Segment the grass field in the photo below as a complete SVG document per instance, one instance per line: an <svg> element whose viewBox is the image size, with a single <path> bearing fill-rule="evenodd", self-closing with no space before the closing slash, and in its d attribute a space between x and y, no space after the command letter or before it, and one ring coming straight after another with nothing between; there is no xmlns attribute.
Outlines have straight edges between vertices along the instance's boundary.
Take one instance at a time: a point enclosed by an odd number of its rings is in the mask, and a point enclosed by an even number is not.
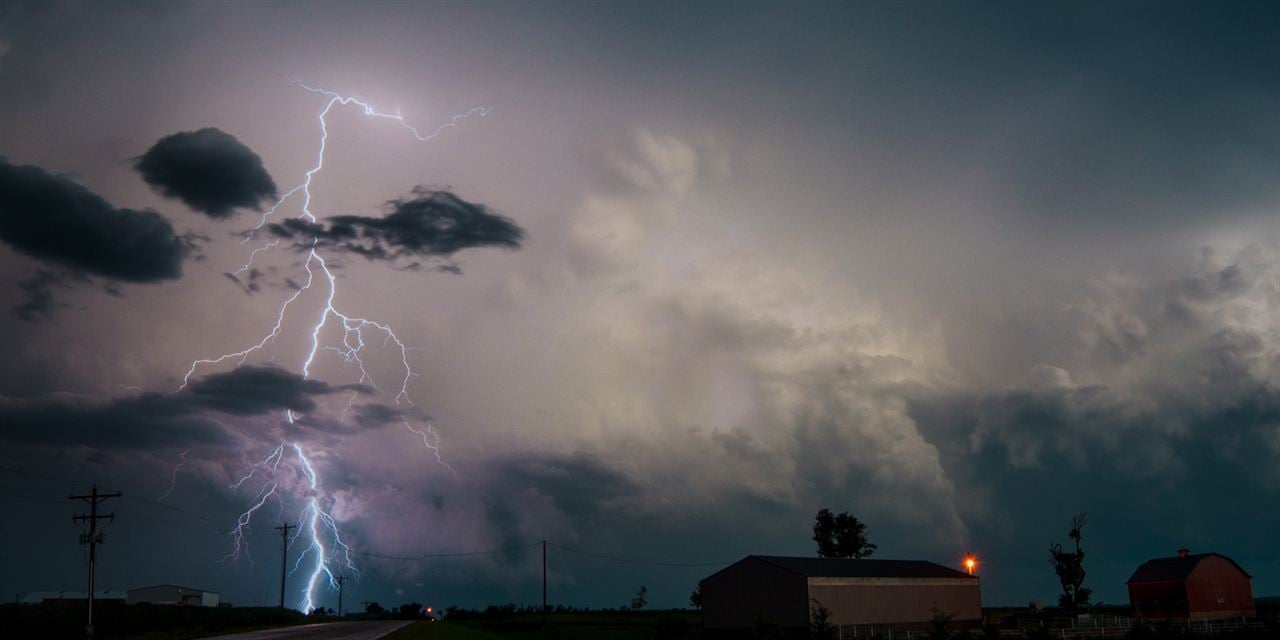
<svg viewBox="0 0 1280 640"><path fill-rule="evenodd" d="M695 640L701 638L701 624L697 614L681 613L654 613L646 614L611 614L589 613L558 614L550 616L545 626L537 617L523 618L492 622L467 621L463 622L418 622L387 636L385 640L653 640L659 636L660 627L669 634L662 636Z"/></svg>

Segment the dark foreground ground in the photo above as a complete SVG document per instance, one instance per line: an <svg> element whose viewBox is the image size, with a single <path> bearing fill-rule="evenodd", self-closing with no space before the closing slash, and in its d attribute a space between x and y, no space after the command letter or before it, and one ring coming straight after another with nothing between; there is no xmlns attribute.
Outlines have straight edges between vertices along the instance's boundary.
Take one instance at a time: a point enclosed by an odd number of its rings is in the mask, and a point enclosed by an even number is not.
<svg viewBox="0 0 1280 640"><path fill-rule="evenodd" d="M605 612L550 614L546 626L536 614L497 621L433 622L418 622L387 636L386 640L657 640L699 640L703 637L701 633L701 615L695 612L676 611L672 612L641 612L637 613Z"/></svg>
<svg viewBox="0 0 1280 640"><path fill-rule="evenodd" d="M537 613L491 616L438 622L418 621L393 631L401 623L389 620L307 627L317 622L295 611L272 608L215 608L104 607L95 612L98 634L103 639L181 640L212 637L258 629L275 629L237 640L283 640L297 638L333 638L337 640L369 640L380 637L390 640L794 640L810 637L807 633L788 633L762 626L727 638L703 633L700 613L691 611L600 611L549 614L546 625ZM1190 640L1198 637L1219 640L1280 640L1280 615L1271 607L1259 607L1260 617L1249 621L1251 628L1205 630L1164 624L1133 628L1112 626L1128 617L1122 609L1095 612L1088 623L1052 611L1034 612L1024 609L990 608L985 613L991 625L982 629L915 629L910 638L959 640L993 638L1037 640L1072 638L1123 638L1135 640ZM0 638L84 638L84 607L0 605ZM892 638L900 640L906 635L898 632ZM846 628L843 638L855 637ZM866 638L865 630L856 637Z"/></svg>
<svg viewBox="0 0 1280 640"><path fill-rule="evenodd" d="M383 620L379 621L339 622L298 625L287 627L216 636L208 640L380 640L390 633L413 622L410 621Z"/></svg>
<svg viewBox="0 0 1280 640"><path fill-rule="evenodd" d="M864 629L856 637L851 629L824 637L804 632L794 633L765 626L726 636L704 634L699 613L678 611L633 613L599 612L550 615L545 626L536 614L512 617L500 620L476 620L432 622L418 622L387 636L386 640L762 640L796 640L805 639L836 640L869 637ZM958 629L951 625L929 629L914 629L909 637L902 631L880 633L877 638L924 640L982 640L992 638L1011 640L1048 640L1096 638L1142 640L1191 640L1201 638L1220 640L1280 640L1280 624L1268 617L1249 620L1249 628L1220 627L1209 631L1180 625L1156 623L1148 626L1128 627L1127 611L1121 616L1106 612L1093 613L1092 624L1075 619L1073 624L1062 613L1011 609L993 610L987 612L993 624L977 629ZM1114 624L1103 624L1108 619Z"/></svg>
<svg viewBox="0 0 1280 640"><path fill-rule="evenodd" d="M105 640L124 638L150 640L184 640L250 630L303 624L309 621L300 612L277 608L220 608L105 605L94 607L96 636ZM66 604L46 605L0 605L0 638L33 638L56 640L85 637L86 607Z"/></svg>

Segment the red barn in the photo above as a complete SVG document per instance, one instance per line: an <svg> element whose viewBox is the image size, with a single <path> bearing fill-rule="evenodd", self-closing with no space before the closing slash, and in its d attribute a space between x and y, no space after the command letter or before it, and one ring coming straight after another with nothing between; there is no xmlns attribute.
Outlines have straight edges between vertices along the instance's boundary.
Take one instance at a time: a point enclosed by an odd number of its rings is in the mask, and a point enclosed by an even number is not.
<svg viewBox="0 0 1280 640"><path fill-rule="evenodd" d="M1127 582L1132 610L1132 617L1142 619L1166 619L1170 618L1199 619L1250 617L1255 615L1250 575L1231 559L1215 553L1191 554L1185 548L1174 557L1152 559L1142 564Z"/></svg>

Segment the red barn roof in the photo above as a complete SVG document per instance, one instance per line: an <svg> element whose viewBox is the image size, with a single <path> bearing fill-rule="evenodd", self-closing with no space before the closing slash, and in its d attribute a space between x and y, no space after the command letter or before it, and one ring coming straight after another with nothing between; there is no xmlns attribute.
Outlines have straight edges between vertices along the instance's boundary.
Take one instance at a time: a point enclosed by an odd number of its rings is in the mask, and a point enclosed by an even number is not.
<svg viewBox="0 0 1280 640"><path fill-rule="evenodd" d="M1203 559L1214 556L1221 558L1229 562L1245 576L1249 578L1253 577L1246 572L1231 558L1214 553L1197 554L1153 559L1141 564L1125 584L1168 581L1185 580Z"/></svg>

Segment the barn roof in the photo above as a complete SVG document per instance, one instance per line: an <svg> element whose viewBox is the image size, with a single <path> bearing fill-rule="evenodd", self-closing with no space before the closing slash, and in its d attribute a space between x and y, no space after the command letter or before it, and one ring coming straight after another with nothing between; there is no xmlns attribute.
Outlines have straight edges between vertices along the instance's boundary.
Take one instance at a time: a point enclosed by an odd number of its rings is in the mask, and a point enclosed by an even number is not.
<svg viewBox="0 0 1280 640"><path fill-rule="evenodd" d="M25 604L38 604L46 600L87 600L87 591L35 591L28 594L20 601ZM122 591L102 590L95 590L95 600L126 600L126 592Z"/></svg>
<svg viewBox="0 0 1280 640"><path fill-rule="evenodd" d="M1221 558L1228 561L1247 577L1252 577L1231 558L1214 553L1204 553L1153 559L1141 564L1125 584L1137 583L1185 580L1194 570L1203 559L1213 556Z"/></svg>
<svg viewBox="0 0 1280 640"><path fill-rule="evenodd" d="M952 578L977 579L976 577L929 561L908 560L854 559L773 556L749 556L780 567L807 577L823 577Z"/></svg>
<svg viewBox="0 0 1280 640"><path fill-rule="evenodd" d="M213 593L215 592L196 588L187 587L169 583L164 584L146 586L128 590L131 591L139 591L162 588L174 588L180 590L207 593Z"/></svg>

